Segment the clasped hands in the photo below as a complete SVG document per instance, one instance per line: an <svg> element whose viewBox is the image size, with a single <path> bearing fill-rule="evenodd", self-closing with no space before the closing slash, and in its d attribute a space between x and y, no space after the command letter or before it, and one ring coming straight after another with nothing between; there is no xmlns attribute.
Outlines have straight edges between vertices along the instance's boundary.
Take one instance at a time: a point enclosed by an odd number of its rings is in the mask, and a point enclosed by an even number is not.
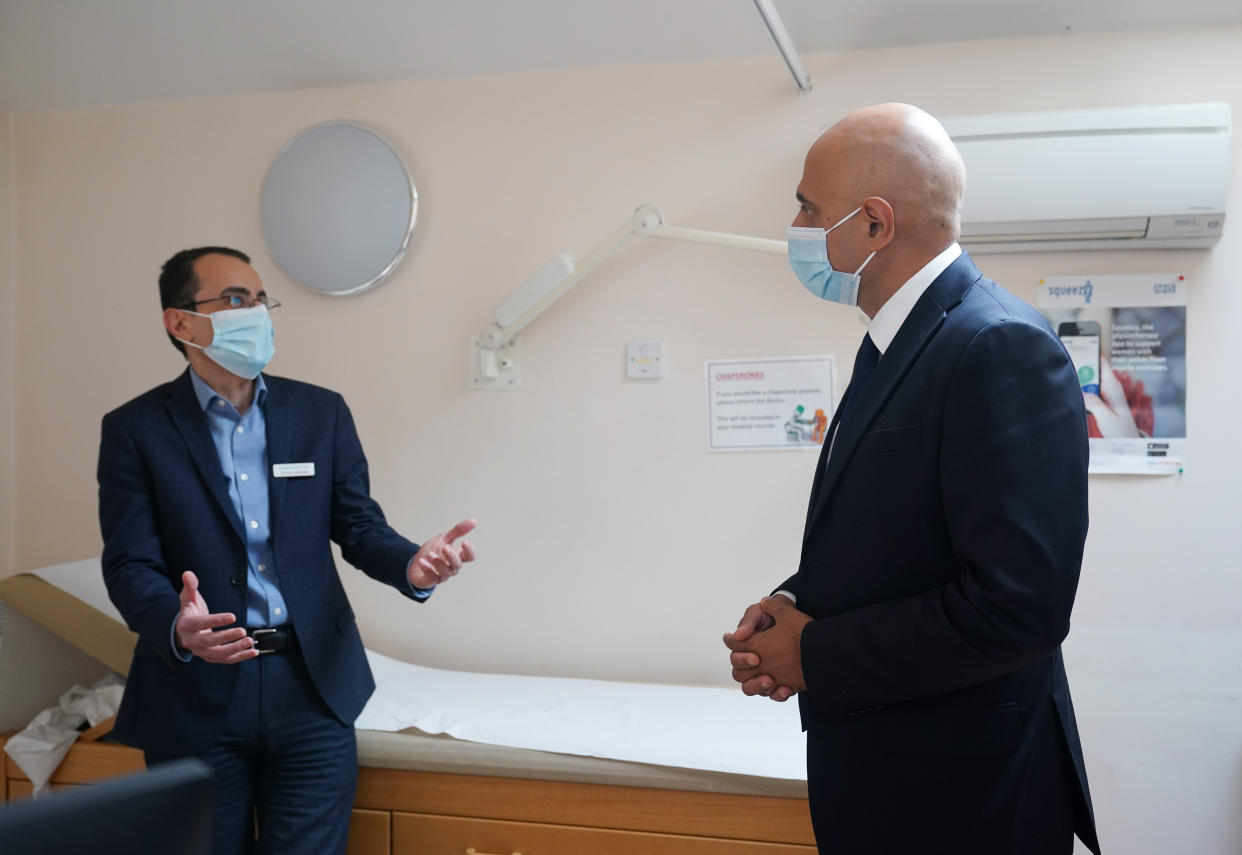
<svg viewBox="0 0 1242 855"><path fill-rule="evenodd" d="M801 636L803 628L812 619L809 615L798 610L787 597L779 594L748 606L735 631L723 635L724 644L730 651L733 679L740 683L744 694L766 696L781 703L806 688L801 661Z"/></svg>

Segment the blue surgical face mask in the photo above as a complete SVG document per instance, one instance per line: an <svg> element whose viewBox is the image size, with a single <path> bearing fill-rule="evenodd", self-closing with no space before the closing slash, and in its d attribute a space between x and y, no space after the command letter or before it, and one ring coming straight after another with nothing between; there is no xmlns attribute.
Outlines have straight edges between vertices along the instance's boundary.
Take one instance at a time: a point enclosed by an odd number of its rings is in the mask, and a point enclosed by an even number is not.
<svg viewBox="0 0 1242 855"><path fill-rule="evenodd" d="M274 330L267 307L263 305L256 305L250 308L221 310L210 314L206 314L185 310L189 314L210 318L214 334L211 344L205 347L183 340L183 344L203 350L206 356L233 374L246 379L253 379L261 373L274 354Z"/></svg>
<svg viewBox="0 0 1242 855"><path fill-rule="evenodd" d="M860 206L828 229L790 226L788 230L787 249L790 265L799 279L810 293L822 299L850 306L857 306L860 274L876 253L872 252L857 270L852 274L833 269L827 254L826 235L862 210Z"/></svg>

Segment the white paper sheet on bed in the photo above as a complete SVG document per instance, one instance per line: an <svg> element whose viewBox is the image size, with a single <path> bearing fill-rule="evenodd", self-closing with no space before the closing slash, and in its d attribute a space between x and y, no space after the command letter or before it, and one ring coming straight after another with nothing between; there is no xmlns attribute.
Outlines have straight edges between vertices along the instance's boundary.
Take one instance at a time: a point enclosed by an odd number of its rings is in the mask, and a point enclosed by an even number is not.
<svg viewBox="0 0 1242 855"><path fill-rule="evenodd" d="M745 696L733 689L473 673L435 669L401 662L367 650L378 688L355 724L360 729L394 732L411 728L480 743L676 767L787 779L805 780L805 746L795 702L780 704ZM104 589L98 558L33 570L36 575L120 621Z"/></svg>
<svg viewBox="0 0 1242 855"><path fill-rule="evenodd" d="M805 779L805 746L795 703L778 704L758 698L747 698L734 689L444 671L410 664L367 651L378 688L357 721L358 728L393 732L411 727L430 734L444 733L467 741L668 766L787 779Z"/></svg>

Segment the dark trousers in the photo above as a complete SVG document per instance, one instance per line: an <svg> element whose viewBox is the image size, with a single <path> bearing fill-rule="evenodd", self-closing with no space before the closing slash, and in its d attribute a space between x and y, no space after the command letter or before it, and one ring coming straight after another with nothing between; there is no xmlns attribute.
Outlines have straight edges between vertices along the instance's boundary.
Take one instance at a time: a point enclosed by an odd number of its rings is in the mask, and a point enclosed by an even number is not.
<svg viewBox="0 0 1242 855"><path fill-rule="evenodd" d="M239 669L237 684L220 738L201 758L213 769L217 785L213 827L213 852L217 855L337 855L345 852L352 803L357 781L357 752L353 725L344 725L328 710L311 683L299 650L293 649L259 656L233 666ZM148 766L169 759L147 755Z"/></svg>

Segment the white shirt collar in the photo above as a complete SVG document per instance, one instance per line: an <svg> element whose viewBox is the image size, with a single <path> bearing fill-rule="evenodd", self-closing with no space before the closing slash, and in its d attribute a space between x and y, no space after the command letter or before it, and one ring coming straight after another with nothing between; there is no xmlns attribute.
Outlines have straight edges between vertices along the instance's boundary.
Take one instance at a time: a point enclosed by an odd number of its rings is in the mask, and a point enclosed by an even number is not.
<svg viewBox="0 0 1242 855"><path fill-rule="evenodd" d="M917 272L898 289L880 309L869 324L869 335L882 356L885 352L919 299L936 278L961 255L962 251L958 243L954 242Z"/></svg>

